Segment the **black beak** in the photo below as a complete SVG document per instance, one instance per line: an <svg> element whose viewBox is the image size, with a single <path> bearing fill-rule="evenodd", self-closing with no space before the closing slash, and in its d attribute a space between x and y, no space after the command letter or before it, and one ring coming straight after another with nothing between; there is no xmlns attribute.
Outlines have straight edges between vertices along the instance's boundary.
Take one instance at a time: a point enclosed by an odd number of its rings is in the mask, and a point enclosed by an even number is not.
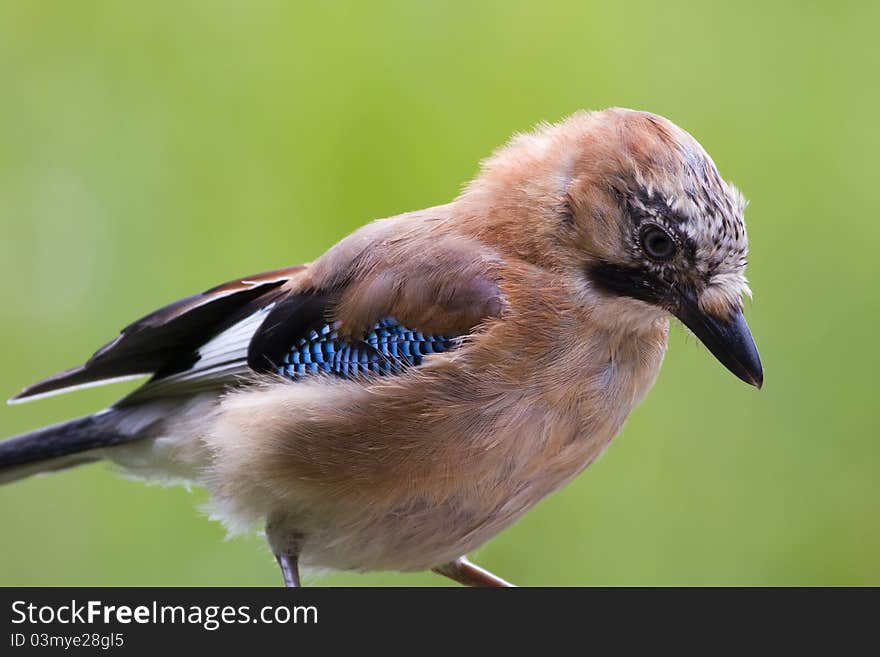
<svg viewBox="0 0 880 657"><path fill-rule="evenodd" d="M742 380L760 389L763 383L763 370L754 340L741 310L739 310L726 321L720 320L701 311L695 298L689 292L682 292L680 296L680 303L672 313L685 324L722 364Z"/></svg>

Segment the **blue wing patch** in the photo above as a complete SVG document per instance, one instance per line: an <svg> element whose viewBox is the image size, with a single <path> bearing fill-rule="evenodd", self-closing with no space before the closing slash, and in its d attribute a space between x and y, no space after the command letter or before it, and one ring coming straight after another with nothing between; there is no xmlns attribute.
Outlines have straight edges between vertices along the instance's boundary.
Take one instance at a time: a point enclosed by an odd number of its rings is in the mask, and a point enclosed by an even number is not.
<svg viewBox="0 0 880 657"><path fill-rule="evenodd" d="M279 375L295 380L307 375L323 372L345 378L356 378L372 375L396 374L410 367L420 365L426 356L451 350L460 342L454 337L438 335L426 335L398 324L396 320L389 317L376 323L362 340L351 342L341 339L334 325L326 324L318 330L311 330L308 336L299 339L285 354L276 371Z"/></svg>

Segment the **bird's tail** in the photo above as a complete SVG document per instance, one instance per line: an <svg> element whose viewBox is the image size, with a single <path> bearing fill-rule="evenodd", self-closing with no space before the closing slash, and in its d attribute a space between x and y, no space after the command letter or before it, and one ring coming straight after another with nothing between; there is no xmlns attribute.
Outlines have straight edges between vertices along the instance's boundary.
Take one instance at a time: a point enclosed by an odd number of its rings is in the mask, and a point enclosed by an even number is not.
<svg viewBox="0 0 880 657"><path fill-rule="evenodd" d="M126 432L120 420L125 411L111 409L35 430L0 442L0 484L8 483L35 474L59 470L102 459L101 449L138 439L139 435L135 432Z"/></svg>

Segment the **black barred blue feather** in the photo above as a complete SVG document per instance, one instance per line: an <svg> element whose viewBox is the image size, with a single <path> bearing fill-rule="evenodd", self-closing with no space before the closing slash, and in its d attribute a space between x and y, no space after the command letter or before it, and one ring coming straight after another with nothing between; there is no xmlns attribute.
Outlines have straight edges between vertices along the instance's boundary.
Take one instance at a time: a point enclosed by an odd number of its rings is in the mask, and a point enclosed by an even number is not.
<svg viewBox="0 0 880 657"><path fill-rule="evenodd" d="M420 365L426 356L447 351L459 344L456 338L440 335L426 335L401 325L394 319L389 317L376 323L362 340L346 341L340 338L334 324L326 324L317 330L311 330L308 335L299 339L287 352L275 372L294 381L308 374L324 373L346 378L356 378L371 375L396 374L409 367Z"/></svg>

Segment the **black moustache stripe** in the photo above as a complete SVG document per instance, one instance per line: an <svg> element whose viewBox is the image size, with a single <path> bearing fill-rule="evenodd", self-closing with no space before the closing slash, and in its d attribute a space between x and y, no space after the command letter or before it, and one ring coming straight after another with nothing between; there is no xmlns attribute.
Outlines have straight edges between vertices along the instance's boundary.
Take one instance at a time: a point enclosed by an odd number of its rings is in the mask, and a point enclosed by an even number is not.
<svg viewBox="0 0 880 657"><path fill-rule="evenodd" d="M607 293L632 298L656 305L665 305L668 300L669 286L663 282L651 272L635 267L628 267L607 263L601 263L588 268L588 274L590 278L599 289Z"/></svg>

